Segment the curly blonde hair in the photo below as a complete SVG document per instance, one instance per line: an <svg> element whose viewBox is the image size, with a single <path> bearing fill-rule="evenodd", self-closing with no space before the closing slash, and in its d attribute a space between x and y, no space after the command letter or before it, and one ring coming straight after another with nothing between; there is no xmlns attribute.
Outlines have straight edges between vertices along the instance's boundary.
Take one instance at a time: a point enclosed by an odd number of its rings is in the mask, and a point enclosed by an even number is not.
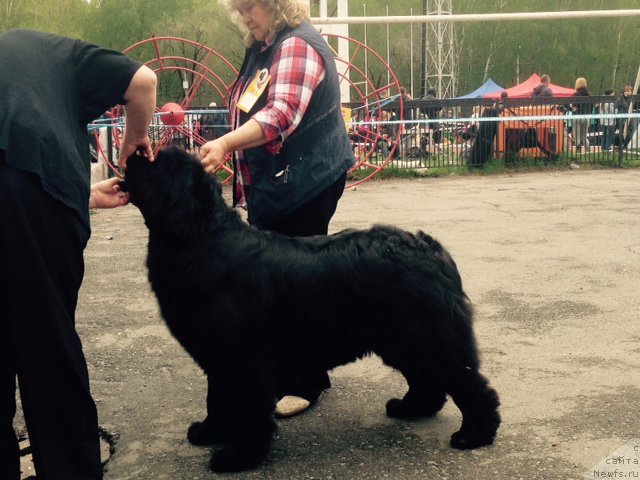
<svg viewBox="0 0 640 480"><path fill-rule="evenodd" d="M239 12L240 9L250 8L257 3L267 12L271 15L272 23L270 33L274 34L286 26L293 28L297 27L302 23L310 19L307 6L299 0L225 0L224 4L231 15L232 21L244 31L246 30ZM251 32L247 32L244 40L245 46L249 47L254 44L256 40Z"/></svg>

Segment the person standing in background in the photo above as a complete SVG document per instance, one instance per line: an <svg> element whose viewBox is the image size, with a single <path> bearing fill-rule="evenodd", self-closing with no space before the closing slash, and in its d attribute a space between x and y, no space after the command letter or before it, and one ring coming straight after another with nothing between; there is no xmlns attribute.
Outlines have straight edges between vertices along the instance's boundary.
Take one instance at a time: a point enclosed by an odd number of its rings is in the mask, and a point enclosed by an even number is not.
<svg viewBox="0 0 640 480"><path fill-rule="evenodd" d="M540 77L540 84L533 89L531 97L533 98L544 97L553 97L553 92L549 85L550 83L550 76L545 74Z"/></svg>
<svg viewBox="0 0 640 480"><path fill-rule="evenodd" d="M587 87L587 80L581 77L576 80L575 87L576 92L572 95L573 99L572 108L574 115L588 115L592 113L593 106L591 102L585 101L580 101L575 97L589 97L591 95ZM582 146L584 146L586 151L589 152L589 142L587 136L590 123L590 119L587 118L573 119L573 132L574 144L576 148L576 152L580 154Z"/></svg>
<svg viewBox="0 0 640 480"><path fill-rule="evenodd" d="M618 122L619 133L621 142L620 143L623 148L627 148L629 143L633 136L637 127L637 118L629 118L625 119L621 118ZM625 85L622 94L618 98L616 104L616 112L622 114L628 114L638 110L638 108L634 108L631 104L631 97L633 94L633 87L630 85Z"/></svg>
<svg viewBox="0 0 640 480"><path fill-rule="evenodd" d="M602 127L602 133L603 137L602 142L602 151L610 151L615 139L615 132L616 118L603 118L599 120ZM602 102L599 109L601 115L611 115L615 114L615 103L613 98L610 102ZM615 89L607 89L604 95L615 97Z"/></svg>

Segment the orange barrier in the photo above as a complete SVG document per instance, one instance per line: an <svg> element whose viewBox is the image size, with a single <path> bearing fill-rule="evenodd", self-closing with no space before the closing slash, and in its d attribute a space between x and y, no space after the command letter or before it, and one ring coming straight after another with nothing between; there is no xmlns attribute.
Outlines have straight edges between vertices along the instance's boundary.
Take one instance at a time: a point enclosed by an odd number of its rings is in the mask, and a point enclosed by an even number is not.
<svg viewBox="0 0 640 480"><path fill-rule="evenodd" d="M540 120L523 120L501 121L499 126L496 152L503 154L515 154L519 156L535 158L558 154L564 150L565 125L563 120L542 119ZM563 112L553 105L536 105L504 109L500 117L562 116Z"/></svg>

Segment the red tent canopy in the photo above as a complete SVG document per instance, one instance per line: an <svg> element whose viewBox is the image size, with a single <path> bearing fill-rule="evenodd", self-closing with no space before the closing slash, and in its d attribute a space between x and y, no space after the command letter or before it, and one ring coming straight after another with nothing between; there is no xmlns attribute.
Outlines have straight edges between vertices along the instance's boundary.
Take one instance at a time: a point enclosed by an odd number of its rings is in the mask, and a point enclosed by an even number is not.
<svg viewBox="0 0 640 480"><path fill-rule="evenodd" d="M508 94L509 98L530 98L534 88L540 84L540 76L534 73L525 81L517 85L505 90ZM575 91L575 89L558 86L550 83L549 85L555 97L570 97ZM501 91L495 92L483 95L483 98L488 98L495 99L500 98Z"/></svg>

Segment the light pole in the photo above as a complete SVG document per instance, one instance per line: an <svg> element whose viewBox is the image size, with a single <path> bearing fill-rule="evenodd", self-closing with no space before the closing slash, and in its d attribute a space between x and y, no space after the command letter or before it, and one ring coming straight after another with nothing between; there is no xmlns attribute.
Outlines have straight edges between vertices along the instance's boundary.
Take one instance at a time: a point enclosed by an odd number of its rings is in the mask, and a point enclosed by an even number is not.
<svg viewBox="0 0 640 480"><path fill-rule="evenodd" d="M518 45L517 53L516 66L516 84L519 84L520 82L520 53L521 45Z"/></svg>

